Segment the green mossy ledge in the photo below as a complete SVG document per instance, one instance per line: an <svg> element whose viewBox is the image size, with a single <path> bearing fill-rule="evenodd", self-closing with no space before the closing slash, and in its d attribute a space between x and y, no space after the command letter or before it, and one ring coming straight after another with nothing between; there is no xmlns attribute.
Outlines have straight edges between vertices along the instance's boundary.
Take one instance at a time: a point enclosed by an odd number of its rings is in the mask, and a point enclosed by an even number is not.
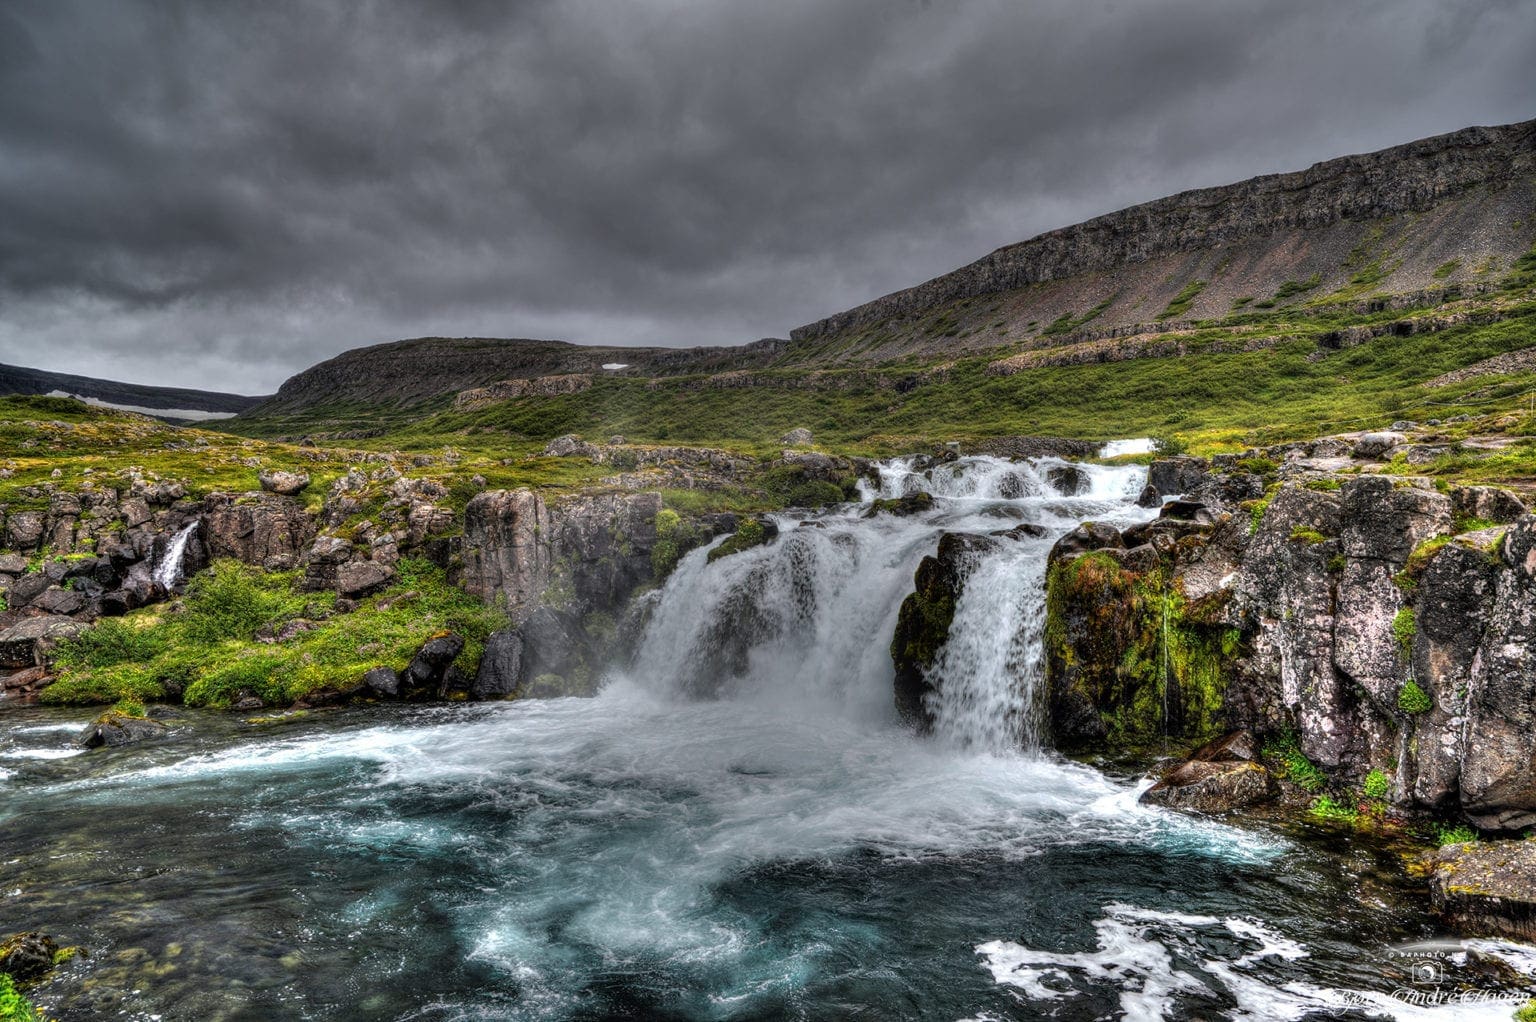
<svg viewBox="0 0 1536 1022"><path fill-rule="evenodd" d="M1055 747L1070 754L1105 751L1132 752L1173 740L1183 744L1204 741L1222 731L1227 666L1238 656L1242 635L1235 629L1207 620L1200 605L1190 605L1165 564L1141 573L1128 570L1111 554L1097 551L1055 561L1048 572L1045 647L1050 723Z"/></svg>

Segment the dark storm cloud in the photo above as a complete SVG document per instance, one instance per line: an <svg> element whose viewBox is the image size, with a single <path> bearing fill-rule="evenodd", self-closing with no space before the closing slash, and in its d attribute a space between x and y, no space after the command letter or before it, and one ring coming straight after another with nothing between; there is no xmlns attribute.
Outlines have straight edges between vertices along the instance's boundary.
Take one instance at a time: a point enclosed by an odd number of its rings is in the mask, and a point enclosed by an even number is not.
<svg viewBox="0 0 1536 1022"><path fill-rule="evenodd" d="M736 343L772 334L946 270L1032 233L1184 188L1216 184L1478 123L1502 123L1536 115L1536 0L1272 0L1246 3L1184 0L785 0L708 3L667 0L526 0L520 3L163 3L14 0L0 8L0 361L141 380L252 391L346 347L424 333L559 337L597 343Z"/></svg>

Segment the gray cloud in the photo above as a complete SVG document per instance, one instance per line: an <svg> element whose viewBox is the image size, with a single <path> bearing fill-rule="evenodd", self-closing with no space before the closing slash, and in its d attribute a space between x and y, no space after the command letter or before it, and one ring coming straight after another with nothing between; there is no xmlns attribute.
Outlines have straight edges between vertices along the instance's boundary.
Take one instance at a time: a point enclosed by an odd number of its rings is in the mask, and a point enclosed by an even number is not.
<svg viewBox="0 0 1536 1022"><path fill-rule="evenodd" d="M704 4L687 0L224 4L83 0L16 0L0 9L0 361L186 386L259 391L346 347L423 334L559 337L594 343L737 343L769 335L947 270L1000 245L1136 201L1388 145L1474 123L1502 123L1536 115L1536 0L1039 0L784 0Z"/></svg>

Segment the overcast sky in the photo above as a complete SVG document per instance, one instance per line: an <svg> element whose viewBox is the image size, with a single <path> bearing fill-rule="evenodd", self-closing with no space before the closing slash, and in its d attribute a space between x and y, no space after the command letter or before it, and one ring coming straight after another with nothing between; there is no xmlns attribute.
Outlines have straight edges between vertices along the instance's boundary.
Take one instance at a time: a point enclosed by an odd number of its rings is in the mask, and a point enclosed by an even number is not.
<svg viewBox="0 0 1536 1022"><path fill-rule="evenodd" d="M350 347L425 334L544 337L609 344L734 344L772 335L966 263L1001 245L1139 201L1456 129L1536 117L1536 0L486 0L446 3L0 0L0 362L136 381L255 393L273 390L289 374Z"/></svg>

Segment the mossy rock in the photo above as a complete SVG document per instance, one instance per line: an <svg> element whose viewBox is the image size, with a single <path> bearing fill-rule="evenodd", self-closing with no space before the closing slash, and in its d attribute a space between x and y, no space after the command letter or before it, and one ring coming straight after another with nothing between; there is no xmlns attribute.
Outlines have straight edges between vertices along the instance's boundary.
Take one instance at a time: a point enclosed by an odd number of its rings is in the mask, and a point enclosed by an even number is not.
<svg viewBox="0 0 1536 1022"><path fill-rule="evenodd" d="M708 560L711 564L721 558L770 543L778 534L778 528L770 519L757 517L742 520L735 534L708 552Z"/></svg>

